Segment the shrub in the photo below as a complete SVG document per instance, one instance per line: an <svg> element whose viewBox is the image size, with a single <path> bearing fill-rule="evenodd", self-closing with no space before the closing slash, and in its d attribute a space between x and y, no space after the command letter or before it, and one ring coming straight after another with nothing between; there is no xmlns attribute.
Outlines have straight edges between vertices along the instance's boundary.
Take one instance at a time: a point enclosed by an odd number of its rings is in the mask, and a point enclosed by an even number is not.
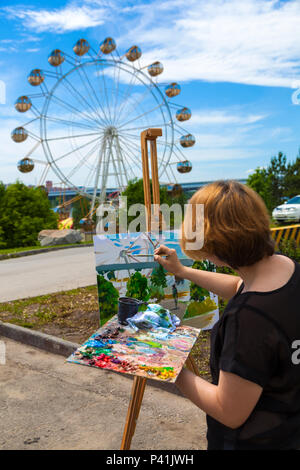
<svg viewBox="0 0 300 470"><path fill-rule="evenodd" d="M58 217L51 209L49 200L47 194L42 189L36 188L30 188L19 182L6 187L0 182L0 246L3 248L13 248L31 246L35 246L38 242L37 238L40 231L44 229L57 229Z"/></svg>
<svg viewBox="0 0 300 470"><path fill-rule="evenodd" d="M295 240L282 240L279 244L278 251L282 254L288 256L298 262L300 262L300 247L296 244Z"/></svg>

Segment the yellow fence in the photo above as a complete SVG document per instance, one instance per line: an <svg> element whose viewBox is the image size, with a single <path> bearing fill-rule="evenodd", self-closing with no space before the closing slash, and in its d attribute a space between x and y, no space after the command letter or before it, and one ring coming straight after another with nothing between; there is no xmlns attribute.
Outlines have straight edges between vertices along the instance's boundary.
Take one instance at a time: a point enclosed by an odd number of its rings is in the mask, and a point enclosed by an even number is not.
<svg viewBox="0 0 300 470"><path fill-rule="evenodd" d="M298 225L283 226L281 227L271 228L272 237L276 240L275 241L276 248L278 248L279 243L283 240L295 240L296 244L299 245L300 243L300 224L296 224Z"/></svg>

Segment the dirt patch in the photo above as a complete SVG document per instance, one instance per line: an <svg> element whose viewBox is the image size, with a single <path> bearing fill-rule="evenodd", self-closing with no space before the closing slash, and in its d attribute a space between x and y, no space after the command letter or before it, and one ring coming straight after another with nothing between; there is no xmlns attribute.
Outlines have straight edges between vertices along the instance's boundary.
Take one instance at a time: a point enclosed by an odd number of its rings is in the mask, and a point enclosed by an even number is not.
<svg viewBox="0 0 300 470"><path fill-rule="evenodd" d="M99 328L99 316L97 292L97 286L92 286L74 290L46 295L28 299L7 302L0 304L0 320L43 332L73 342L81 344ZM198 366L201 376L210 381L211 379L209 366L210 344L210 331L202 331L193 349L192 353ZM173 313L180 313L180 310L175 309L174 301L162 301L161 304L167 308Z"/></svg>

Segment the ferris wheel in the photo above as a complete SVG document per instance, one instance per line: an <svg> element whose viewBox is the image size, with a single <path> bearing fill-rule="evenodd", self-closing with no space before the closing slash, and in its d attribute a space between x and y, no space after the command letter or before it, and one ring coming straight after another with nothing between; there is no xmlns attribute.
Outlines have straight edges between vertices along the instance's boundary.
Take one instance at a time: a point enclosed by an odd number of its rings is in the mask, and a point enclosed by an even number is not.
<svg viewBox="0 0 300 470"><path fill-rule="evenodd" d="M195 137L179 125L192 117L189 108L173 103L172 99L180 94L181 88L178 83L158 83L157 78L163 71L163 65L158 61L145 66L141 64L142 49L135 45L131 47L121 56L118 51L114 39L109 37L101 43L98 53L85 39L78 40L73 48L74 55L70 55L58 49L53 50L48 57L48 63L52 66L52 70L33 69L28 76L29 84L39 90L37 93L20 96L15 103L16 110L21 113L32 113L32 118L12 131L11 138L17 143L27 142L27 154L18 162L18 170L23 173L29 173L37 167L41 168L38 185L42 186L52 170L55 174L59 183L92 200L91 208L105 200L108 187L123 190L130 180L142 175L142 164L140 144L141 131L150 127L162 127L163 135L157 140L158 148L158 169L160 179L168 182L176 182L175 169L181 173L191 172L192 166L184 155L183 149L195 145Z"/></svg>

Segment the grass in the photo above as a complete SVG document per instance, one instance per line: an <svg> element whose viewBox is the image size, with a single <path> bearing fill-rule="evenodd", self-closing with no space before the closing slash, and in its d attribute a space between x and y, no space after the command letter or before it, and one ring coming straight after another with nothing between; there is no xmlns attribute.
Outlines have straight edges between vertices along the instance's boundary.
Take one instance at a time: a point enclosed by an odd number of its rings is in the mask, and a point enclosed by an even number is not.
<svg viewBox="0 0 300 470"><path fill-rule="evenodd" d="M47 307L48 300L52 297L48 296L41 296L23 300L17 300L12 302L8 302L0 304L0 320L10 322L28 328L34 328L35 326L39 326L52 320L56 316L52 314Z"/></svg>
<svg viewBox="0 0 300 470"><path fill-rule="evenodd" d="M12 323L28 328L42 331L60 337L76 337L76 342L79 338L83 341L93 332L99 327L99 318L97 298L97 286L89 286L91 287L82 288L25 299L1 303L0 306L0 320L5 322Z"/></svg>
<svg viewBox="0 0 300 470"><path fill-rule="evenodd" d="M37 250L53 248L62 248L71 246L84 245L91 244L91 242L79 242L81 243L71 244L53 245L49 246L45 246L43 247L39 245L34 246L30 247L22 247L14 248L0 249L0 255L5 254L12 254L21 252L26 251Z"/></svg>
<svg viewBox="0 0 300 470"><path fill-rule="evenodd" d="M81 344L89 338L99 327L99 315L97 286L86 287L57 293L38 296L31 298L0 303L0 321L11 323L30 329L36 330L74 342ZM210 345L210 331L202 331L193 348L192 354L197 364L201 377L211 381L209 365Z"/></svg>
<svg viewBox="0 0 300 470"><path fill-rule="evenodd" d="M192 350L192 355L196 363L201 377L207 380L211 381L211 376L209 363L210 355L210 330L206 330L201 332Z"/></svg>

